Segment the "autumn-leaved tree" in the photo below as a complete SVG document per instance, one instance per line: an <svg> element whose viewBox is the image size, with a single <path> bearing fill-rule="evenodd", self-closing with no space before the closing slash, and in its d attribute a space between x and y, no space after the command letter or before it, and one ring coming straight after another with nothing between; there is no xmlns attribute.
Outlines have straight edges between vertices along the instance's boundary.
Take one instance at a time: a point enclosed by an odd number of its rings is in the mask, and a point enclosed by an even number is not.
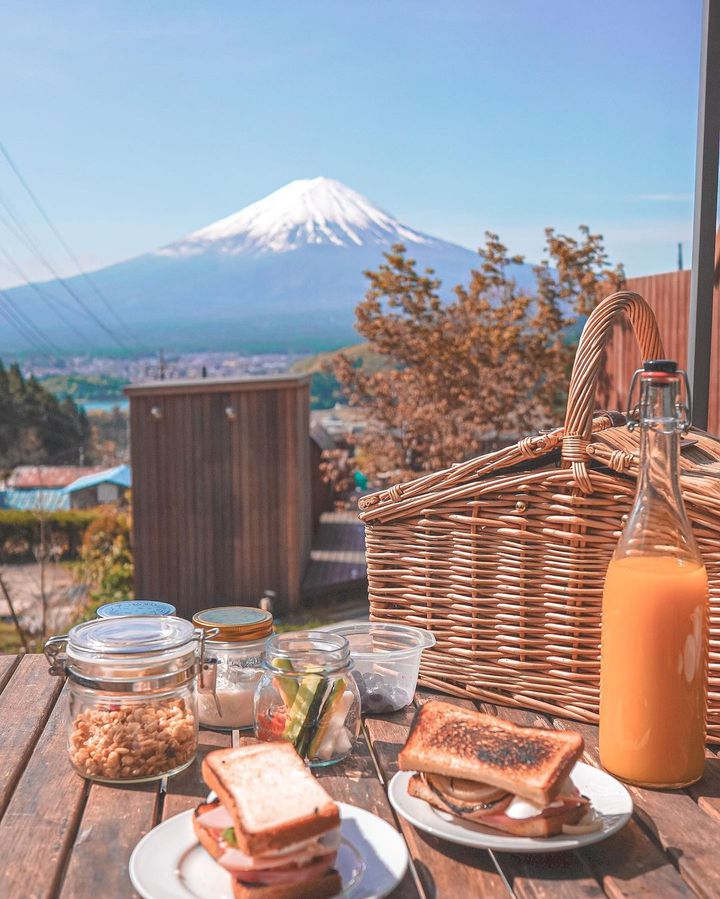
<svg viewBox="0 0 720 899"><path fill-rule="evenodd" d="M535 269L535 283L531 289L521 289L512 278L513 264L523 262L522 257L511 256L496 234L488 233L486 243L479 251L479 266L470 273L468 284L455 287L453 300L441 299L441 283L430 269L420 273L402 245L395 245L377 271L366 272L370 288L356 310L356 329L390 364L384 369L369 374L341 352L333 361L333 369L350 403L364 408L368 423L357 448L367 473L391 472L395 477L439 469L544 426L557 417L563 405L579 317L587 315L601 297L619 287L623 279L622 268L610 266L601 238L582 226L579 239L546 231L546 258Z"/></svg>

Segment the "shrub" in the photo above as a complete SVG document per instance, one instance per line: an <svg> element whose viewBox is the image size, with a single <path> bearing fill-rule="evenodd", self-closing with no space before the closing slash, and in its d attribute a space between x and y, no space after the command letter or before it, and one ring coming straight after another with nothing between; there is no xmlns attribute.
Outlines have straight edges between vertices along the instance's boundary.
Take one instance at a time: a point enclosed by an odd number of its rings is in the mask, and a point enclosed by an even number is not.
<svg viewBox="0 0 720 899"><path fill-rule="evenodd" d="M85 610L84 618L93 617L97 606L105 603L133 599L133 562L130 538L131 518L128 510L110 507L100 510L85 532L80 553L78 572L81 580L89 586L91 600Z"/></svg>
<svg viewBox="0 0 720 899"><path fill-rule="evenodd" d="M98 511L75 510L44 513L7 509L0 509L0 550L3 559L17 561L32 557L33 549L41 543L41 527L44 520L46 544L51 547L56 558L69 559L77 559L85 532L98 516Z"/></svg>

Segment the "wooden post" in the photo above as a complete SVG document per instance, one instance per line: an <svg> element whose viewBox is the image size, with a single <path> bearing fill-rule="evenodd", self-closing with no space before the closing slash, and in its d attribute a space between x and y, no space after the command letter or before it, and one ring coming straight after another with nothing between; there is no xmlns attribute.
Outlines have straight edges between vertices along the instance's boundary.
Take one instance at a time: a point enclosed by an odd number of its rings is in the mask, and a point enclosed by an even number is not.
<svg viewBox="0 0 720 899"><path fill-rule="evenodd" d="M688 349L688 372L693 395L693 424L702 429L707 429L708 418L713 308L713 285L715 274L715 249L720 131L720 0L704 0L703 9L699 101L693 235L693 251Z"/></svg>
<svg viewBox="0 0 720 899"><path fill-rule="evenodd" d="M8 605L13 622L24 649L26 653L30 652L26 637L17 617L11 597L3 578L0 573L0 588Z"/></svg>

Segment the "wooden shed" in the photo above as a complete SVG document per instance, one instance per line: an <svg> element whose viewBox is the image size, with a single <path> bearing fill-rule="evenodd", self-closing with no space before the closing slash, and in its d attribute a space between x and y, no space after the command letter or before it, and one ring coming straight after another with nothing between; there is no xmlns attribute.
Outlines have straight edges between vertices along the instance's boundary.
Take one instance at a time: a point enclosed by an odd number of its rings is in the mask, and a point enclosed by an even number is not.
<svg viewBox="0 0 720 899"><path fill-rule="evenodd" d="M309 428L309 377L275 376L237 380L162 381L129 386L131 450L133 477L133 536L136 596L172 602L184 618L213 605L256 604L266 589L276 592L276 611L291 608L299 602L302 577L311 552L312 516Z"/></svg>

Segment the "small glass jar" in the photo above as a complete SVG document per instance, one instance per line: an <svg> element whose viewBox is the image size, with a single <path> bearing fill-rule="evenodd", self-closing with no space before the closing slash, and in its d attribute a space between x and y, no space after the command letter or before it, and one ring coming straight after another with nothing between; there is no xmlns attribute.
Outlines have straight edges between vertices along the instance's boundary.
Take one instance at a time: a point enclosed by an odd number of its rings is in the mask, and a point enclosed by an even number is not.
<svg viewBox="0 0 720 899"><path fill-rule="evenodd" d="M266 640L272 634L273 620L271 613L252 607L229 606L210 609L199 612L193 618L193 623L207 632L202 678L198 701L199 720L203 727L224 731L252 729L254 721L253 708L255 690L262 673L263 654Z"/></svg>
<svg viewBox="0 0 720 899"><path fill-rule="evenodd" d="M174 617L131 616L88 621L72 628L68 635L51 638L44 647L52 675L67 675L69 692L68 749L71 763L78 773L87 779L109 783L144 782L176 774L191 764L196 755L198 730L196 681L204 636L187 621Z"/></svg>
<svg viewBox="0 0 720 899"><path fill-rule="evenodd" d="M333 764L348 756L360 730L360 697L356 683L351 673L352 663L348 641L343 636L323 631L299 631L276 635L267 641L263 666L263 673L255 694L255 734L261 740L286 740L292 743L300 756L313 767Z"/></svg>

